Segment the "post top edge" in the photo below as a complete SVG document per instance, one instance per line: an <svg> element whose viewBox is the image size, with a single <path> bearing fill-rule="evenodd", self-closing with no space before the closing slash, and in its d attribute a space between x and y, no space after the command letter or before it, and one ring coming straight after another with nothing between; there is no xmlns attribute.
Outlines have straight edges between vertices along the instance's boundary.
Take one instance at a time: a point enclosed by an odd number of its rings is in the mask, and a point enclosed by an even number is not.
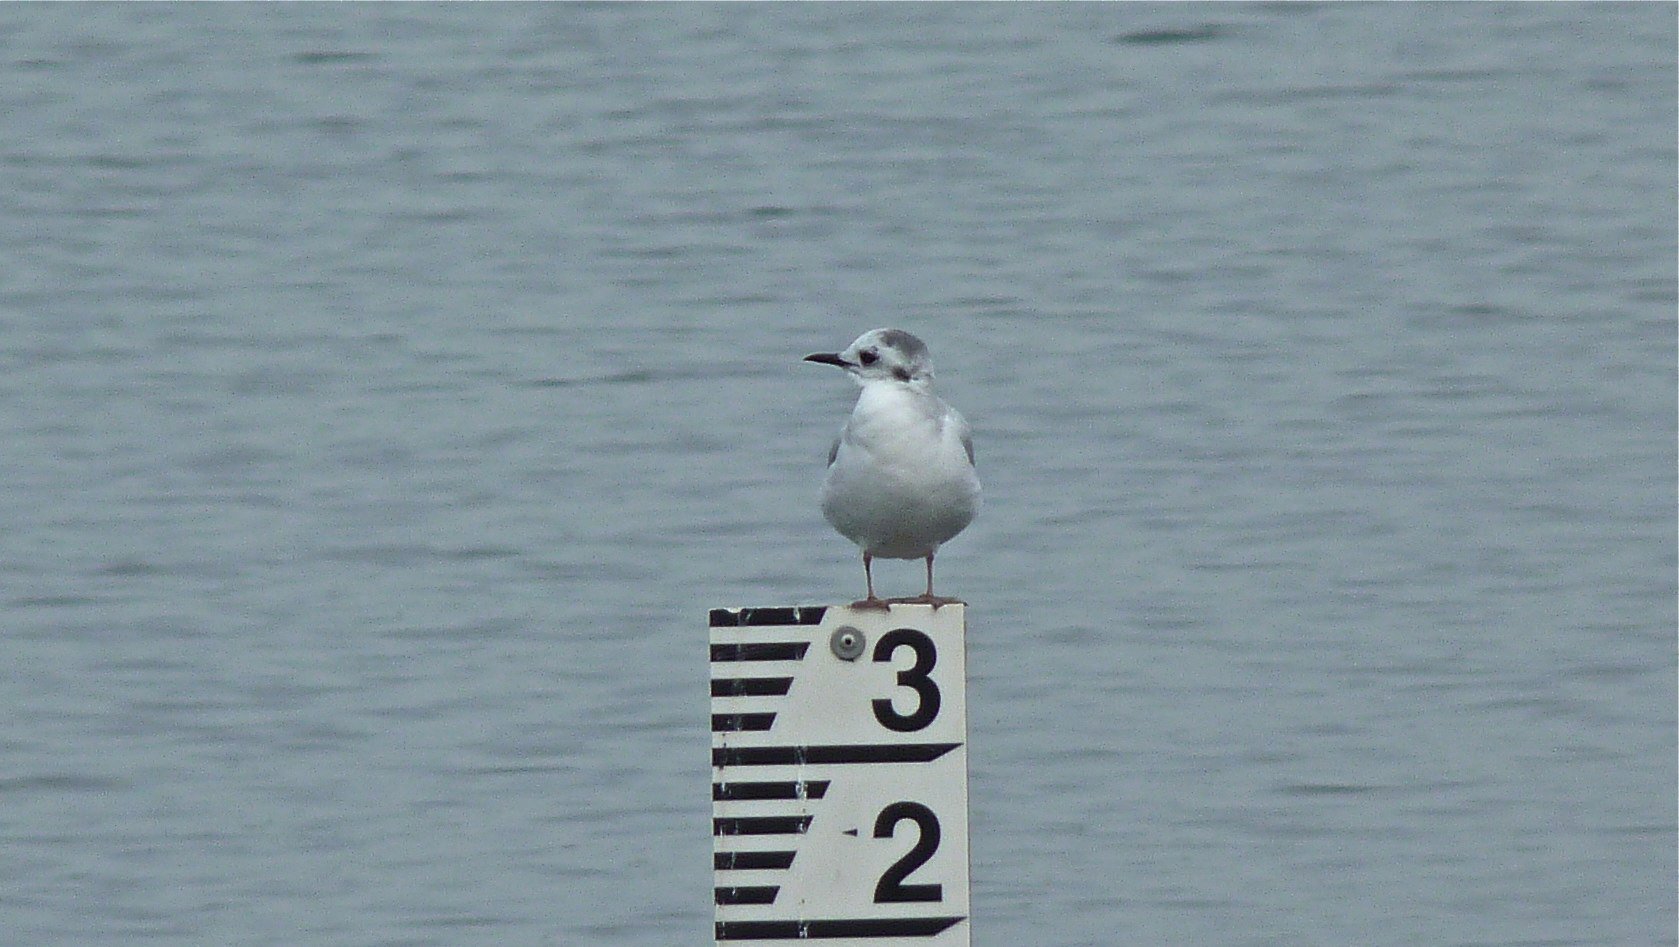
<svg viewBox="0 0 1679 947"><path fill-rule="evenodd" d="M819 625L828 612L868 615L889 616L896 614L913 614L924 617L944 612L965 615L966 603L957 602L934 605L929 603L888 601L881 607L857 607L851 604L784 606L734 607L714 607L709 610L709 624L713 627L723 627L757 625Z"/></svg>

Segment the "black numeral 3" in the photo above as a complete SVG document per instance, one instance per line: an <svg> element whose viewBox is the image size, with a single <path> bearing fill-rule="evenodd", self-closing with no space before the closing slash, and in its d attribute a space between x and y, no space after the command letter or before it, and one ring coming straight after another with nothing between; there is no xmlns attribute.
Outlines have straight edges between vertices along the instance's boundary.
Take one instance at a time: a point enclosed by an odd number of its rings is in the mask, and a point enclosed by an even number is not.
<svg viewBox="0 0 1679 947"><path fill-rule="evenodd" d="M873 652L873 662L890 662L893 654L900 646L908 646L914 651L916 660L913 666L896 674L898 685L913 689L919 698L915 711L907 716L897 713L890 699L874 699L872 705L876 718L884 727L897 732L910 732L925 728L934 720L940 708L940 691L929 675L936 665L937 651L931 639L921 631L900 627L879 638Z"/></svg>

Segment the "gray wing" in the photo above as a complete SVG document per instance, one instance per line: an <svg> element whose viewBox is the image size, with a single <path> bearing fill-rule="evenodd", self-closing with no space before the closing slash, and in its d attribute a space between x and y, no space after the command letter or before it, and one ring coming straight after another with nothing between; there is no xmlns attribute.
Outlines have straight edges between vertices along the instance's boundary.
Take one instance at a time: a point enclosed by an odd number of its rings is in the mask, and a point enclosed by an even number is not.
<svg viewBox="0 0 1679 947"><path fill-rule="evenodd" d="M954 423L959 441L964 449L971 466L975 464L975 456L970 425L961 414L930 392L925 392L919 403L922 409L936 425L941 436L945 433L946 425Z"/></svg>
<svg viewBox="0 0 1679 947"><path fill-rule="evenodd" d="M971 465L975 465L975 454L970 426L960 414L947 406L941 403L941 409L945 411L949 419L955 422L958 438L964 449Z"/></svg>
<svg viewBox="0 0 1679 947"><path fill-rule="evenodd" d="M831 445L828 457L828 466L832 466L836 459L842 435L837 435ZM971 458L971 448L970 450L970 460Z"/></svg>

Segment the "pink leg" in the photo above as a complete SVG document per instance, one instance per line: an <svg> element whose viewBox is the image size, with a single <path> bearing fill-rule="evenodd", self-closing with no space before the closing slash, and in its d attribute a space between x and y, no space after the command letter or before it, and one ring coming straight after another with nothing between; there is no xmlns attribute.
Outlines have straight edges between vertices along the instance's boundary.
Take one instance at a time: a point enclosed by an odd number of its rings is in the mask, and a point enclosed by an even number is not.
<svg viewBox="0 0 1679 947"><path fill-rule="evenodd" d="M919 598L904 600L933 605L934 609L946 604L965 604L958 599L938 596L933 593L933 569L934 555L930 554L925 558L927 579L927 587L925 593Z"/></svg>
<svg viewBox="0 0 1679 947"><path fill-rule="evenodd" d="M853 608L867 608L888 609L889 605L875 596L872 585L872 562L873 556L865 550L862 554L865 571L867 594L865 599L852 603Z"/></svg>

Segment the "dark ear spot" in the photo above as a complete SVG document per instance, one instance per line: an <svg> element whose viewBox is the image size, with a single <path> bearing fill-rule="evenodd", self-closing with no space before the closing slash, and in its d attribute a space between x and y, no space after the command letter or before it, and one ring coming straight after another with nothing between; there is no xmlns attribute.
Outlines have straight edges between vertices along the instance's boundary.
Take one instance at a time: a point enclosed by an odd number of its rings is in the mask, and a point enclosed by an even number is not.
<svg viewBox="0 0 1679 947"><path fill-rule="evenodd" d="M905 331L897 329L889 329L881 334L880 341L889 346L898 349L908 360L927 355L927 346L918 338Z"/></svg>
<svg viewBox="0 0 1679 947"><path fill-rule="evenodd" d="M908 369L901 367L895 367L892 372L895 378L900 381L907 382L911 379L911 375Z"/></svg>

